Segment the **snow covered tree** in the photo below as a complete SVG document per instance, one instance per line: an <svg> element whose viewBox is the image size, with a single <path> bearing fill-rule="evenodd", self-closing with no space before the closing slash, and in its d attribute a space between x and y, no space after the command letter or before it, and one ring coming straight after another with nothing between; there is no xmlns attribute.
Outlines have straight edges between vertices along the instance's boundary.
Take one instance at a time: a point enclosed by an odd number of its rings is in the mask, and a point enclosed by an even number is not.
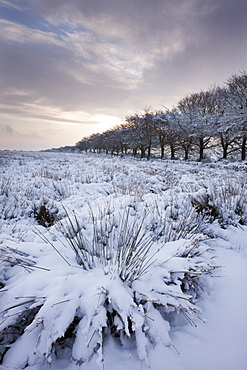
<svg viewBox="0 0 247 370"><path fill-rule="evenodd" d="M153 119L154 126L157 133L160 147L160 158L162 159L164 158L165 146L166 140L166 136L168 129L168 123L166 114L163 112L156 112L153 117L152 119Z"/></svg>
<svg viewBox="0 0 247 370"><path fill-rule="evenodd" d="M178 108L183 117L183 127L188 126L187 130L188 134L192 136L194 144L199 147L199 160L201 161L204 156L204 150L209 147L211 137L215 135L213 122L214 122L214 115L213 117L215 99L211 89L207 91L203 91L196 93L191 94L180 100L178 104Z"/></svg>
<svg viewBox="0 0 247 370"><path fill-rule="evenodd" d="M76 149L77 147L80 151L84 151L87 152L89 148L90 148L89 143L88 137L83 137L81 140L76 143Z"/></svg>
<svg viewBox="0 0 247 370"><path fill-rule="evenodd" d="M247 131L247 75L246 71L241 71L238 75L236 74L232 75L226 82L227 88L227 93L226 98L228 102L231 109L232 117L232 121L236 122L238 126L239 132L242 138L241 147L241 159L244 160L246 159L246 153Z"/></svg>
<svg viewBox="0 0 247 370"><path fill-rule="evenodd" d="M233 152L237 150L236 144L239 136L239 132L238 127L236 123L232 118L231 109L229 109L229 104L226 97L227 97L228 93L226 88L221 88L219 87L215 89L215 105L214 109L215 123L216 137L219 138L220 144L222 148L222 158L226 159L228 155Z"/></svg>
<svg viewBox="0 0 247 370"><path fill-rule="evenodd" d="M161 160L164 156L165 145L169 146L171 155L171 159L175 159L175 152L177 148L178 144L178 139L177 130L171 118L169 110L166 110L166 112L157 112L153 117L154 124L156 131L158 135L159 143L161 151Z"/></svg>
<svg viewBox="0 0 247 370"><path fill-rule="evenodd" d="M122 126L121 130L124 137L124 142L126 143L126 147L127 147L132 150L132 153L134 157L135 155L136 157L139 146L139 138L136 131L137 131L134 122L132 122L132 118L130 118L134 116L131 116L126 118L126 121Z"/></svg>
<svg viewBox="0 0 247 370"><path fill-rule="evenodd" d="M174 108L169 113L169 119L170 125L176 133L176 136L178 141L178 145L181 146L184 152L184 158L186 161L189 157L189 153L192 148L193 138L191 135L190 131L190 127L188 127L187 122L184 118L186 118L184 116L178 109Z"/></svg>
<svg viewBox="0 0 247 370"><path fill-rule="evenodd" d="M155 130L153 122L153 115L148 109L144 109L144 113L132 115L126 117L126 121L129 125L132 131L132 133L135 137L138 143L138 148L140 149L141 153L141 158L145 157L147 150L147 158L150 158L151 153L151 149L154 141L155 135Z"/></svg>
<svg viewBox="0 0 247 370"><path fill-rule="evenodd" d="M98 134L94 134L90 135L89 140L90 149L94 152L96 152L100 153L102 149L103 139L103 138L102 134L96 133Z"/></svg>
<svg viewBox="0 0 247 370"><path fill-rule="evenodd" d="M122 147L122 140L119 128L118 126L117 126L112 129L108 130L101 134L102 136L102 143L101 145L103 149L108 155L109 151L113 156L114 152L117 156L119 153L119 152L123 150Z"/></svg>

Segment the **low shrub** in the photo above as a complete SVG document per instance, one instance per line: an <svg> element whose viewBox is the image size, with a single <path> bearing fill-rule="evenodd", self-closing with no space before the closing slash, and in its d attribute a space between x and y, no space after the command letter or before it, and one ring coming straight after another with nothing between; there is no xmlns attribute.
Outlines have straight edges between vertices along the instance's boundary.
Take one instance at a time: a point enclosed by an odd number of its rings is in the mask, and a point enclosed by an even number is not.
<svg viewBox="0 0 247 370"><path fill-rule="evenodd" d="M38 254L36 249L34 256L25 254L25 258L17 263L21 247L18 251L11 250L12 258L5 258L11 252L7 246L3 251L1 259L5 259L8 266L14 268L6 281L5 287L1 289L0 322L2 353L2 365L22 369L30 365L42 366L66 355L77 364L88 362L96 353L100 364L104 364L104 341L109 336L115 337L116 342L125 346L129 343L136 347L139 358L148 365L148 354L152 347L161 343L166 346L173 345L169 335L172 313L181 314L194 326L201 313L195 303L199 293L206 285L206 278L214 269L211 254L207 245L198 238L177 241L163 245L153 241L149 232L145 227L145 214L140 218L131 216L128 208L122 215L121 223L106 223L109 232L106 238L104 220L95 218L92 222L92 232L91 239L87 238L77 215L67 213L67 219L59 225L63 235L60 242L49 234L43 236L42 253ZM21 248L25 249L25 242Z"/></svg>

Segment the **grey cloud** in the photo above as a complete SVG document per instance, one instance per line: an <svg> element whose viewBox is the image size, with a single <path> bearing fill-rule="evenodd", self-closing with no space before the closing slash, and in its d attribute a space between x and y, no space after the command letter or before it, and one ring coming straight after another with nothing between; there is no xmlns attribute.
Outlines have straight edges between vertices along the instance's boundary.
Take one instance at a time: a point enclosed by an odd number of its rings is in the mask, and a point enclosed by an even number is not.
<svg viewBox="0 0 247 370"><path fill-rule="evenodd" d="M82 111L123 116L131 110L141 109L147 104L158 108L160 104L170 104L187 93L205 88L215 82L221 83L234 72L245 67L247 60L246 42L247 24L245 17L247 9L247 0L120 0L24 0L23 4L40 20L36 30L24 25L11 23L12 35L1 35L1 79L3 112L30 116L37 107L49 106L65 112ZM39 114L37 116L49 119L48 114ZM14 91L25 91L27 95L18 93Z"/></svg>
<svg viewBox="0 0 247 370"><path fill-rule="evenodd" d="M165 61L170 58L184 57L180 53L191 53L191 60L195 59L202 49L212 60L217 52L216 58L224 59L224 55L234 45L237 53L244 43L247 30L247 23L245 19L247 12L247 0L208 0L204 1L198 0L166 0L127 0L123 1L109 0L94 0L90 1L72 0L68 3L67 1L54 1L44 0L38 2L42 8L43 14L51 21L64 23L71 22L71 27L79 27L83 25L94 33L102 41L106 40L112 43L118 44L129 53L129 59L138 54L149 60L150 64L155 66L161 59Z"/></svg>
<svg viewBox="0 0 247 370"><path fill-rule="evenodd" d="M237 1L208 0L203 2L199 0L166 0L133 0L118 1L114 0L93 0L89 1L81 0L71 0L70 2L62 0L53 0L52 2L48 0L38 1L35 2L38 7L38 11L42 11L43 16L60 23L71 20L76 20L79 22L81 14L81 20L86 24L90 24L90 20L92 20L91 26L93 26L95 31L100 30L103 34L110 35L112 30L117 29L119 36L127 37L129 41L139 42L150 46L157 41L169 41L170 37L184 36L184 38L194 37L194 31L200 31L200 26L205 20L214 18L214 13L225 13L233 7L237 7L246 2L238 0ZM101 26L104 26L104 30Z"/></svg>
<svg viewBox="0 0 247 370"><path fill-rule="evenodd" d="M3 134L12 135L10 136L15 135L15 133L14 129L10 126L6 124L0 124L0 130L2 133Z"/></svg>
<svg viewBox="0 0 247 370"><path fill-rule="evenodd" d="M40 134L39 136L36 132L29 130L29 132L24 133L20 131L15 129L11 126L7 124L0 124L0 133L2 134L3 138L5 137L9 139L12 137L12 138L17 139L23 139L21 138L30 139L41 139Z"/></svg>
<svg viewBox="0 0 247 370"><path fill-rule="evenodd" d="M159 0L149 1L151 0L127 0L123 1L109 0L104 1L98 0L85 1L73 0L71 2L63 1L55 1L51 2L45 0L41 2L39 10L52 22L59 23L67 22L72 26L81 26L90 27L92 31L97 33L100 38L108 38L113 41L117 41L128 42L129 46L146 48L159 46L160 42L167 43L181 35L179 31L183 28L187 21L186 17L190 9L190 4L194 2L190 0L185 1L181 0L174 1L170 0L165 1Z"/></svg>
<svg viewBox="0 0 247 370"><path fill-rule="evenodd" d="M1 84L3 88L2 92L11 89L23 90L29 92L29 94L23 95L13 93L4 94L2 98L3 104L10 104L18 106L25 104L35 104L40 100L45 100L45 103L61 107L66 110L82 109L91 109L103 107L106 105L118 105L120 100L128 94L125 81L122 81L108 69L103 58L90 61L76 58L73 54L73 50L64 48L55 48L48 44L42 46L16 43L1 42L1 50L5 57L1 61Z"/></svg>

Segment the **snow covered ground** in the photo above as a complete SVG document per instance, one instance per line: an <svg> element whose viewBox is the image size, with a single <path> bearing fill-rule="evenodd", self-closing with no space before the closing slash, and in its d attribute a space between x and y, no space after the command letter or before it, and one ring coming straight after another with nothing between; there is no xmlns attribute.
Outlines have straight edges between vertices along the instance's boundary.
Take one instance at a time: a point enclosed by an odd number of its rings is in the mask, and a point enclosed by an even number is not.
<svg viewBox="0 0 247 370"><path fill-rule="evenodd" d="M0 275L0 353L3 359L0 369L69 369L142 370L150 368L154 370L245 370L247 365L247 212L246 164L235 162L206 163L152 160L148 161L91 154L0 152L0 250L1 254ZM80 240L88 247L87 251L78 257L73 250L74 240ZM129 261L121 254L123 246L134 245L138 260L133 253Z"/></svg>

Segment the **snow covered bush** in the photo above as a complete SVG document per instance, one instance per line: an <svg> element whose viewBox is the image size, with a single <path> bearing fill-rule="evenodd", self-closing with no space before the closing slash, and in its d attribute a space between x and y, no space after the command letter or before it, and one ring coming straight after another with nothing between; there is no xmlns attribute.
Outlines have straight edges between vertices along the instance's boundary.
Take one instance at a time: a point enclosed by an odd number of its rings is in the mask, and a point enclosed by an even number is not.
<svg viewBox="0 0 247 370"><path fill-rule="evenodd" d="M239 179L224 178L217 181L217 183L213 182L203 188L191 198L192 204L197 212L203 216L207 220L211 222L217 219L223 228L230 224L235 226L239 224L246 225L247 221L247 192L245 176L239 176Z"/></svg>
<svg viewBox="0 0 247 370"><path fill-rule="evenodd" d="M128 210L124 213L121 223L110 233L106 244L105 231L92 224L92 240L86 240L77 218L67 220L67 229L71 231L65 236L72 248L66 247L66 239L57 238L47 230L42 237L45 242L39 243L38 248L33 249L32 243L22 243L16 248L12 247L15 243L9 241L1 251L1 259L5 264L5 285L1 290L0 324L3 365L21 369L35 364L43 366L65 356L77 364L88 362L97 352L99 364L104 362L104 343L109 334L122 346L135 345L139 358L148 364L148 352L159 343L168 346L172 345L169 333L172 314L182 314L193 326L200 315L200 311L195 304L198 294L206 283L205 276L214 269L209 248L204 242L197 239L183 240L163 245L153 242L149 232L142 228L143 219L131 218Z"/></svg>
<svg viewBox="0 0 247 370"><path fill-rule="evenodd" d="M181 198L180 194L174 194L171 190L168 196L168 194L156 197L154 204L154 209L150 216L150 226L156 238L165 242L173 241L181 239L188 239L193 237L194 235L203 231L203 224L201 215L197 213L191 202L191 198L183 195Z"/></svg>
<svg viewBox="0 0 247 370"><path fill-rule="evenodd" d="M120 277L120 279L130 285L138 278L144 274L149 266L150 258L146 258L152 245L152 238L149 231L143 227L145 215L138 219L138 215L131 216L131 207L128 207L123 213L118 215L105 214L101 213L100 218L91 213L90 223L92 226L92 236L90 242L85 236L82 228L79 222L78 217L74 211L71 216L65 209L67 217L65 221L60 222L60 228L64 233L76 256L78 264L87 270L97 267L99 264L103 266L111 266L112 270Z"/></svg>

